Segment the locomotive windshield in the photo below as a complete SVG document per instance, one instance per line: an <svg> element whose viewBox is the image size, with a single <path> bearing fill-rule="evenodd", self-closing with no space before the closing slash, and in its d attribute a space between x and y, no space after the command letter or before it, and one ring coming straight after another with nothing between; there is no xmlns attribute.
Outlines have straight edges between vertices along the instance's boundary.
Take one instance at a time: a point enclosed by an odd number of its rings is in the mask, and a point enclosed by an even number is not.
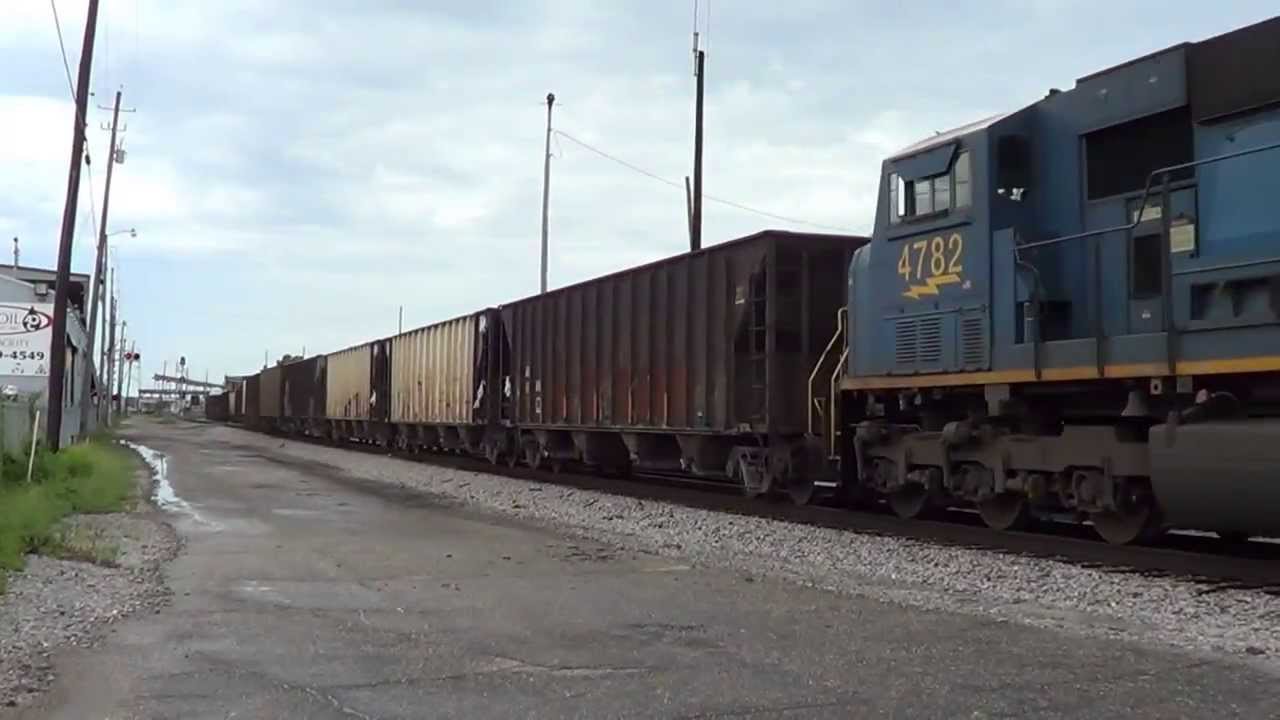
<svg viewBox="0 0 1280 720"><path fill-rule="evenodd" d="M891 224L897 224L907 219L944 213L950 210L969 207L972 201L970 152L966 150L958 153L948 171L934 175L907 180L897 172L890 173L888 178L889 192L889 218Z"/></svg>

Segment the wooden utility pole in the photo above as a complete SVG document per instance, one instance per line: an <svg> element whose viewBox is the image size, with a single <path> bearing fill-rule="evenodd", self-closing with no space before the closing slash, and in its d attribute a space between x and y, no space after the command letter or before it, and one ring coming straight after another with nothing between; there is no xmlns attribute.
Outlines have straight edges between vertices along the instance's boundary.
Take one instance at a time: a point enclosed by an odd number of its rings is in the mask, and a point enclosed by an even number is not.
<svg viewBox="0 0 1280 720"><path fill-rule="evenodd" d="M547 290L548 268L549 197L550 167L551 154L550 149L550 141L552 130L552 109L556 96L551 92L546 96L547 110L546 133L544 156L544 182L542 202L541 243L541 259L540 292L544 294Z"/></svg>
<svg viewBox="0 0 1280 720"><path fill-rule="evenodd" d="M127 327L127 321L121 321L121 332L120 349L116 359L119 364L119 373L117 376L117 390L116 394L119 399L119 404L116 409L122 419L125 415L124 377L126 363L124 358L125 350L128 347L126 339Z"/></svg>
<svg viewBox="0 0 1280 720"><path fill-rule="evenodd" d="M111 126L111 132L102 210L99 225L99 233L87 332L85 362L96 362L94 354L99 306L105 281L104 272L106 267L107 229L111 186L117 150L116 139L122 91L116 90ZM80 424L83 435L88 427L91 408L91 404L88 400L91 381L91 374L86 371L81 396L84 400L81 405ZM103 367L96 367L97 376L101 379ZM102 394L102 382L99 381L99 393Z"/></svg>
<svg viewBox="0 0 1280 720"><path fill-rule="evenodd" d="M64 395L64 378L66 370L66 336L71 259L76 217L81 164L84 156L85 126L99 0L89 0L78 76L73 123L73 140L57 265L50 362L46 435L46 446L55 453L60 448Z"/></svg>
<svg viewBox="0 0 1280 720"><path fill-rule="evenodd" d="M697 40L695 34L695 53L696 95L694 159L691 234L690 251L700 250L702 243L702 178L704 75L705 52L697 48Z"/></svg>
<svg viewBox="0 0 1280 720"><path fill-rule="evenodd" d="M686 223L688 232L691 251L695 249L694 240L693 224L692 195L689 176L685 176L684 181L686 196Z"/></svg>
<svg viewBox="0 0 1280 720"><path fill-rule="evenodd" d="M105 424L110 425L114 402L112 390L115 383L116 355L116 345L115 341L117 304L114 296L115 286L115 270L112 268L110 275L111 283L108 295L109 309L109 323L104 366L106 367L105 394Z"/></svg>
<svg viewBox="0 0 1280 720"><path fill-rule="evenodd" d="M124 394L121 399L123 408L122 418L128 415L127 401L127 396L131 388L132 376L132 367L136 353L136 339L129 350L129 359L125 365L125 370L127 378L124 390Z"/></svg>

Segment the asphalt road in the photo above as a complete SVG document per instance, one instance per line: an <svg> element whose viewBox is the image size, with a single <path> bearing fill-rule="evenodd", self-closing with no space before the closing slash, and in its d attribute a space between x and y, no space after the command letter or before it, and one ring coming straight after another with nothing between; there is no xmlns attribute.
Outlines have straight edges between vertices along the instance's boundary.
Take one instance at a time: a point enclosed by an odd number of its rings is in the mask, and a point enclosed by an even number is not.
<svg viewBox="0 0 1280 720"><path fill-rule="evenodd" d="M358 479L331 468L241 446L211 442L203 425L138 422L129 437L167 454L170 482L191 510L173 513L186 547L167 573L175 598L164 611L118 623L96 649L67 651L58 658L59 683L41 705L16 714L23 718L357 718L952 718L1065 718L1280 717L1280 681L1246 667L1116 642L1090 640L968 616L918 611L723 571L704 569L566 537L558 532L476 512L442 500Z"/></svg>

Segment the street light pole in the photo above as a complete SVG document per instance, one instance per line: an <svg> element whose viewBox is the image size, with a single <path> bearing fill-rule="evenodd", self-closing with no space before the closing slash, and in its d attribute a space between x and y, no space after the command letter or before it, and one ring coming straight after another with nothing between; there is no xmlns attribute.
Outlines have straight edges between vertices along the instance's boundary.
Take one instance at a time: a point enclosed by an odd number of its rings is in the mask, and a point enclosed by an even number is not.
<svg viewBox="0 0 1280 720"><path fill-rule="evenodd" d="M544 294L547 290L548 266L549 198L550 166L551 155L550 150L552 108L555 100L555 95L549 92L546 98L547 110L546 137L544 153L544 182L542 202L541 243L541 259L540 292Z"/></svg>

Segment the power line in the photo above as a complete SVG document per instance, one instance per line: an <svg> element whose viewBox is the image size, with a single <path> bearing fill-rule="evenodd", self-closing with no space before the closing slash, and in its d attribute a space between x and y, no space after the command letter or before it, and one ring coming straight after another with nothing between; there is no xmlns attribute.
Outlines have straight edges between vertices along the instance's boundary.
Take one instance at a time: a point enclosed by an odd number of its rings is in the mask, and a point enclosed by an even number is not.
<svg viewBox="0 0 1280 720"><path fill-rule="evenodd" d="M50 2L58 38L63 63L69 90L73 103L75 100L75 91L69 67L69 63L59 19L55 0L50 0Z"/></svg>
<svg viewBox="0 0 1280 720"><path fill-rule="evenodd" d="M76 94L69 67L69 63L59 17L56 6L56 0L50 0L51 9L54 19L61 55L68 84L69 93L74 106L76 100ZM89 180L90 225L95 238L97 234L96 205L93 194L93 176L89 150L86 148L84 152L86 163L86 170ZM78 107L76 111L83 131L87 134L87 125L84 117L79 116Z"/></svg>
<svg viewBox="0 0 1280 720"><path fill-rule="evenodd" d="M559 129L553 129L554 133L598 155L643 175L678 189L683 189L682 185L639 167L588 144Z"/></svg>
<svg viewBox="0 0 1280 720"><path fill-rule="evenodd" d="M733 201L703 193L703 197L707 200L765 217L785 222L843 233L855 233L855 229L823 224L773 213L755 208ZM591 152L640 174L684 192L684 185L663 177L608 153L581 140L559 129L554 129L553 133Z"/></svg>

